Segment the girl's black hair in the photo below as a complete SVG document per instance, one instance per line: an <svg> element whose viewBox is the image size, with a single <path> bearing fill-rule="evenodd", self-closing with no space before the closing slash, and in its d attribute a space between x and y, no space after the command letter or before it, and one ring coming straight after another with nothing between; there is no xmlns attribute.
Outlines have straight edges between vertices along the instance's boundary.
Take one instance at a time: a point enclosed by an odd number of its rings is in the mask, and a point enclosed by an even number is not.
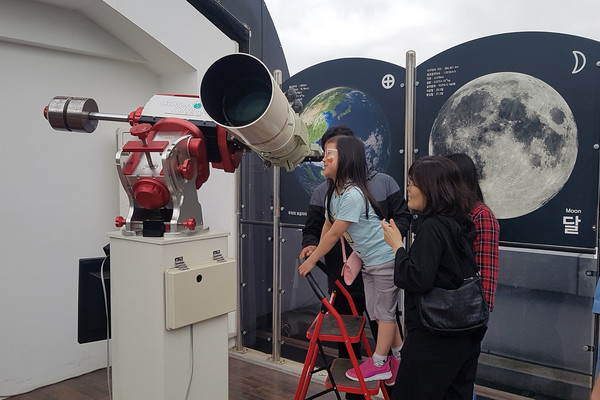
<svg viewBox="0 0 600 400"><path fill-rule="evenodd" d="M412 164L409 170L409 177L413 183L423 194L426 200L425 208L421 211L421 215L426 216L437 214L460 220L470 213L475 204L476 199L472 192L466 185L456 164L448 158L439 156L430 156L418 159Z"/></svg>
<svg viewBox="0 0 600 400"><path fill-rule="evenodd" d="M338 136L328 139L328 143L337 143L338 166L335 179L328 178L328 190L326 196L326 208L330 222L334 222L330 206L332 196L337 188L340 192L344 190L344 185L349 181L361 190L365 201L366 215L368 219L369 205L370 203L381 220L383 216L373 196L367 187L368 173L368 167L366 161L364 144L361 140L353 136Z"/></svg>
<svg viewBox="0 0 600 400"><path fill-rule="evenodd" d="M483 194L480 187L477 169L471 157L464 153L456 153L444 156L449 159L455 163L458 167L463 178L467 186L471 191L476 200L485 204Z"/></svg>

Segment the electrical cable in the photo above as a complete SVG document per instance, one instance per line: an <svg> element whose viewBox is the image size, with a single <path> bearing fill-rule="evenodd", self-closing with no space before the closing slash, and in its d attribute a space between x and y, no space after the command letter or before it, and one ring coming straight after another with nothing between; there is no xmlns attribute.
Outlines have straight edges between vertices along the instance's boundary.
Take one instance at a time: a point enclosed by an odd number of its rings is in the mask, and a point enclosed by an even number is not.
<svg viewBox="0 0 600 400"><path fill-rule="evenodd" d="M100 270L100 275L102 287L104 298L105 311L106 315L107 335L106 342L107 340L106 351L107 351L106 356L107 364L106 368L107 378L107 382L109 395L109 399L112 400L112 392L111 388L112 384L111 382L110 365L110 321L108 307L107 295L105 283L104 278L104 267L105 263L109 256L106 256L103 261Z"/></svg>
<svg viewBox="0 0 600 400"><path fill-rule="evenodd" d="M191 359L191 368L190 377L185 397L185 400L188 400L189 395L193 378L194 370L194 348L193 329L193 325L194 324L190 325L190 337Z"/></svg>

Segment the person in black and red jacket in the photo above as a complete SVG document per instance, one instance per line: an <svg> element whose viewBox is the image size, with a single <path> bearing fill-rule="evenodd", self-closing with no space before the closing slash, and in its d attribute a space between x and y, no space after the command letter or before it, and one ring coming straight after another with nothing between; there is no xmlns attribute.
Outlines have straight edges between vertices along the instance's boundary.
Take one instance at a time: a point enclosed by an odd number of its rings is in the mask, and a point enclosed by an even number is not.
<svg viewBox="0 0 600 400"><path fill-rule="evenodd" d="M475 198L476 202L474 207L471 211L470 215L476 227L477 235L474 245L476 263L480 269L484 291L490 312L494 310L495 292L496 294L499 266L499 239L500 229L498 221L489 207L485 204L482 191L479 184L478 173L473 161L467 154L461 153L458 153L444 156L457 165L465 182Z"/></svg>
<svg viewBox="0 0 600 400"><path fill-rule="evenodd" d="M376 201L380 211L385 219L393 219L404 236L408 231L412 217L408 209L403 193L395 180L387 174L375 171L370 171L369 178L367 185ZM310 199L305 226L302 231L302 249L299 256L300 260L311 255L318 244L325 219L325 198L327 190L326 180L315 189ZM339 279L350 294L359 314L362 315L366 310L364 289L362 277L360 273L349 287L340 276L343 263L341 244L339 241L324 258L325 262L324 272L328 275L328 282L330 292L335 286L335 280ZM346 126L336 126L328 129L322 137L320 146L324 147L327 141L338 135L354 136L353 131ZM344 296L340 295L335 298L334 307L340 314L352 314L351 309ZM346 348L343 343L338 343L339 353L339 358L349 358ZM356 356L360 359L360 342L353 345ZM377 323L370 323L374 337L377 338ZM347 257L352 253L351 246L345 243ZM393 381L385 381L388 386L393 385ZM352 394L347 394L346 399L354 398ZM363 398L359 394L356 398Z"/></svg>

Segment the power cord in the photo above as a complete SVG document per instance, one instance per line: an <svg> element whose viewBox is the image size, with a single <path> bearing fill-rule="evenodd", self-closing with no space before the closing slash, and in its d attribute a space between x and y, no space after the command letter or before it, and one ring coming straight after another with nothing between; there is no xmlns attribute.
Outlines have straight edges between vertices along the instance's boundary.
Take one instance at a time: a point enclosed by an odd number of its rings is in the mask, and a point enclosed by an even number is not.
<svg viewBox="0 0 600 400"><path fill-rule="evenodd" d="M189 395L193 378L194 370L194 347L193 328L193 324L191 324L190 327L190 337L191 359L191 368L190 377L185 397L185 400L188 400Z"/></svg>
<svg viewBox="0 0 600 400"><path fill-rule="evenodd" d="M107 378L107 382L109 395L109 399L112 400L112 389L111 391L112 383L110 369L110 321L108 309L108 305L106 288L104 278L104 267L105 263L108 258L108 255L103 261L100 270L100 275L103 293L104 297L104 301L107 325L106 352L107 350L106 356L107 364L106 368Z"/></svg>

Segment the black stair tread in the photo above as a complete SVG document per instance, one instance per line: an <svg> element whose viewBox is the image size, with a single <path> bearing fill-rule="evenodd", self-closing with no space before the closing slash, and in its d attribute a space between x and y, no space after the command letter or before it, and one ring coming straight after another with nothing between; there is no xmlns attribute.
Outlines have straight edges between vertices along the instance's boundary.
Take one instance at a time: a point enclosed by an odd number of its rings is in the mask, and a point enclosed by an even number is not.
<svg viewBox="0 0 600 400"><path fill-rule="evenodd" d="M346 329L351 342L355 342L360 340L360 336L365 323L365 317L361 316L345 315L340 315L341 318ZM336 319L330 314L325 314L320 330L319 336L333 336L337 337L336 340L342 341L343 339ZM314 324L307 333L310 339L314 331Z"/></svg>
<svg viewBox="0 0 600 400"><path fill-rule="evenodd" d="M350 359L342 359L338 358L333 361L331 368L332 375L339 392L361 393L360 382L348 379L345 375L346 371L353 367L352 363ZM375 381L369 381L365 382L367 389L371 395L379 393L379 380ZM328 375L326 379L325 386L328 388L332 386ZM359 359L358 364L360 365L361 361Z"/></svg>

